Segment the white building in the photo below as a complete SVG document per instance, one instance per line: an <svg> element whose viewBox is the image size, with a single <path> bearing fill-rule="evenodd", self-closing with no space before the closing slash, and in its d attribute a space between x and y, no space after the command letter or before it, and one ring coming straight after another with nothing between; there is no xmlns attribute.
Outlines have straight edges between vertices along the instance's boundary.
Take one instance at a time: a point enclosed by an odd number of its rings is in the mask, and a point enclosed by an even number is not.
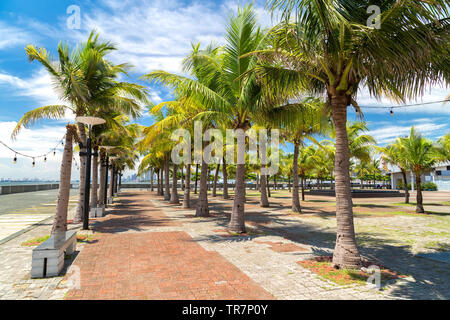
<svg viewBox="0 0 450 320"><path fill-rule="evenodd" d="M422 183L428 182L432 182L436 184L439 191L450 191L450 161L445 163L441 163L433 167L432 171L421 176ZM401 172L398 168L394 168L390 171L391 177L391 184L393 189L398 189L399 185L403 183L403 176ZM413 173L408 171L406 175L407 179L407 183L411 183L411 189L415 191L415 178Z"/></svg>

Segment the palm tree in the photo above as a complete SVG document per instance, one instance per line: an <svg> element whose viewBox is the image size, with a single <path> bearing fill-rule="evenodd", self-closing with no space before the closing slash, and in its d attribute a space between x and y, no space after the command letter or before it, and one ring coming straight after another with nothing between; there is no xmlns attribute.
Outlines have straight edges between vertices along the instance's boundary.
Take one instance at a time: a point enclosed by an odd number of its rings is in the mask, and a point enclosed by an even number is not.
<svg viewBox="0 0 450 320"><path fill-rule="evenodd" d="M407 180L407 159L402 151L402 143L399 137L395 143L387 146L383 148L377 148L382 154L382 160L386 163L390 164L394 166L397 166L402 174L403 180L403 185L405 192L405 203L409 203L409 192Z"/></svg>
<svg viewBox="0 0 450 320"><path fill-rule="evenodd" d="M314 167L314 160L313 156L315 151L313 146L309 146L301 149L298 161L298 172L301 178L302 200L303 201L305 201L305 180L306 176Z"/></svg>
<svg viewBox="0 0 450 320"><path fill-rule="evenodd" d="M25 48L30 61L37 61L41 63L51 76L60 95L60 100L66 101L68 105L57 105L41 107L26 113L19 122L13 132L13 136L16 136L22 127L27 127L39 119L60 119L65 117L66 112L72 113L76 116L95 116L100 110L122 112L135 117L139 116L140 103L147 103L147 93L144 87L126 82L120 82L115 79L121 74L125 74L130 66L125 64L115 65L106 60L104 56L117 49L108 42L99 42L98 35L91 31L89 39L70 54L68 46L62 44L58 45L58 61L52 60L49 52L44 48L37 48L31 44ZM81 221L84 204L84 189L86 157L80 155L80 176L78 208L74 221ZM78 122L78 131L80 146L80 154L85 153L86 139L85 126Z"/></svg>
<svg viewBox="0 0 450 320"><path fill-rule="evenodd" d="M421 179L421 175L431 170L438 159L436 157L436 151L431 141L423 137L412 126L410 136L406 138L400 138L400 150L403 154L406 160L407 167L415 176L417 193L416 208L416 213L424 213L422 192Z"/></svg>
<svg viewBox="0 0 450 320"><path fill-rule="evenodd" d="M283 86L285 91L294 94L298 91L298 87L304 87L305 77L313 90L326 96L336 130L336 157L335 161L337 214L337 238L333 258L333 265L344 267L360 267L361 261L355 238L349 171L350 167L350 159L348 139L346 128L348 106L352 105L360 112L356 95L360 87L365 86L373 97L379 98L384 95L403 102L420 96L427 85L440 83L448 79L448 69L442 59L448 62L447 29L448 8L445 1L437 0L432 2L412 1L399 2L395 0L379 2L381 11L380 28L367 27L367 8L370 3L366 1L299 0L268 0L267 5L274 13L280 11L283 22L274 32L278 38L279 47L269 53L277 64L259 69L257 73L275 86ZM296 67L286 69L286 62Z"/></svg>
<svg viewBox="0 0 450 320"><path fill-rule="evenodd" d="M274 107L262 114L265 122L273 124L283 131L283 136L290 142L294 144L293 164L292 167L293 188L292 197L292 211L301 213L301 209L299 197L299 182L298 161L300 150L305 138L310 139L312 135L324 133L329 129L321 111L324 105L318 99L306 98L298 103L287 103L289 104Z"/></svg>
<svg viewBox="0 0 450 320"><path fill-rule="evenodd" d="M441 161L450 161L450 133L448 133L442 137L438 140L436 144L437 158Z"/></svg>
<svg viewBox="0 0 450 320"><path fill-rule="evenodd" d="M197 79L193 79L161 71L156 71L144 76L144 78L158 81L173 88L176 93L191 97L201 102L209 111L214 113L215 118L219 123L232 123L232 129L239 129L245 131L251 128L252 115L257 111L261 104L261 88L257 85L256 78L252 75L247 76L247 72L253 68L254 61L253 57L242 57L247 54L260 48L263 42L263 34L258 27L255 14L251 5L239 9L237 15L230 17L225 38L227 42L223 50L219 48L213 50L213 54L206 54L202 52L195 56L199 64L194 64L192 69ZM245 164L238 162L236 176L236 190L229 229L239 233L245 232L244 206L245 202ZM202 175L202 179L206 182L206 176Z"/></svg>

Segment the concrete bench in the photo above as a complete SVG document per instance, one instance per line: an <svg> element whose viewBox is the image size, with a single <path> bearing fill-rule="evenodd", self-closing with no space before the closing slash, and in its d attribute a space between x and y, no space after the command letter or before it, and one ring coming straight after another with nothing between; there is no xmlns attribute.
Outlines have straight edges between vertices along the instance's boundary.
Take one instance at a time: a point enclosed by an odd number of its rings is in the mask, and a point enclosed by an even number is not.
<svg viewBox="0 0 450 320"><path fill-rule="evenodd" d="M59 275L64 266L65 254L70 255L74 253L76 249L77 240L76 231L69 231L65 232L61 232L51 236L51 237L39 246L32 250L32 261L31 278L38 278L55 277Z"/></svg>
<svg viewBox="0 0 450 320"><path fill-rule="evenodd" d="M105 208L102 206L98 206L100 207L91 208L90 211L90 218L100 218L105 216Z"/></svg>

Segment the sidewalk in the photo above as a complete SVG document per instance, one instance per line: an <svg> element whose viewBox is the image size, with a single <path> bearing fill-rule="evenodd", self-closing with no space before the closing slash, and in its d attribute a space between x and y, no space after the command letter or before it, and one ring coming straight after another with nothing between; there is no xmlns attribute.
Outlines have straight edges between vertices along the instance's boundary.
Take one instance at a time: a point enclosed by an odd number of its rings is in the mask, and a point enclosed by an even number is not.
<svg viewBox="0 0 450 320"><path fill-rule="evenodd" d="M259 286L241 271L218 253L206 250L184 231L182 224L167 217L163 212L150 202L150 193L140 192L132 194L126 194L120 198L120 203L111 211L109 216L93 225L95 232L101 232L92 243L87 245L74 262L74 266L81 268L81 289L68 291L67 299L149 299L154 300L177 299L215 299L228 300L232 299L247 300L274 299L272 295Z"/></svg>

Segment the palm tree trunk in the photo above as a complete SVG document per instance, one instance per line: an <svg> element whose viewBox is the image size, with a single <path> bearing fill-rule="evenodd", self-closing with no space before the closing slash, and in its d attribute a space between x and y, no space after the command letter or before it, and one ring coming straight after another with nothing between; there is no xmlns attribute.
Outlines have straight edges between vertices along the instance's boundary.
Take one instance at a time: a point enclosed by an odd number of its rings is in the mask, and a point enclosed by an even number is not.
<svg viewBox="0 0 450 320"><path fill-rule="evenodd" d="M184 193L185 190L185 186L183 182L185 177L184 176L184 166L181 165L180 167L181 175L181 180L180 178L181 184L181 188Z"/></svg>
<svg viewBox="0 0 450 320"><path fill-rule="evenodd" d="M302 213L301 209L299 197L299 183L298 164L299 150L300 146L299 142L294 142L294 146L293 165L293 169L292 173L293 177L293 182L292 203L292 211L298 213Z"/></svg>
<svg viewBox="0 0 450 320"><path fill-rule="evenodd" d="M160 180L160 171L158 170L156 170L157 178L157 195L159 196L161 195Z"/></svg>
<svg viewBox="0 0 450 320"><path fill-rule="evenodd" d="M357 268L361 266L361 258L356 243L353 216L353 205L351 196L350 181L350 173L349 145L346 125L347 119L347 97L344 95L332 96L332 114L335 127L336 135L335 171L336 181L336 207L337 233L336 244L333 256L333 265L341 267Z"/></svg>
<svg viewBox="0 0 450 320"><path fill-rule="evenodd" d="M188 209L190 208L190 192L191 188L190 184L191 184L190 178L191 172L191 166L189 163L186 167L185 186L184 191L183 208Z"/></svg>
<svg viewBox="0 0 450 320"><path fill-rule="evenodd" d="M70 195L70 189L71 173L73 153L73 135L76 134L76 130L75 126L71 125L67 125L66 129L67 129L65 140L65 146L62 160L60 170L60 176L59 191L56 210L56 213L51 233L54 234L58 232L63 232L67 231L67 221L68 207Z"/></svg>
<svg viewBox="0 0 450 320"><path fill-rule="evenodd" d="M154 171L152 167L151 169L150 176L151 192L155 191L154 190L154 185L153 181L154 175Z"/></svg>
<svg viewBox="0 0 450 320"><path fill-rule="evenodd" d="M106 188L105 190L106 168L106 158L104 153L100 153L100 178L99 185L98 200L98 204L103 207L106 204L104 203Z"/></svg>
<svg viewBox="0 0 450 320"><path fill-rule="evenodd" d="M99 166L98 157L98 147L94 147L93 152L94 150L94 153L92 165L92 186L90 198L90 204L92 208L96 208L98 205L98 198L97 194L98 190L98 170Z"/></svg>
<svg viewBox="0 0 450 320"><path fill-rule="evenodd" d="M236 177L235 182L236 180L236 190L234 200L233 210L231 215L231 219L229 225L229 229L234 232L241 233L246 233L245 222L245 195L246 191L245 186L245 164L237 164Z"/></svg>
<svg viewBox="0 0 450 320"><path fill-rule="evenodd" d="M409 202L410 195L409 193L407 180L406 171L402 169L401 170L402 174L404 183L405 197L405 203L408 204Z"/></svg>
<svg viewBox="0 0 450 320"><path fill-rule="evenodd" d="M423 205L423 199L421 183L421 178L420 173L415 173L416 177L416 213L424 213L425 211Z"/></svg>
<svg viewBox="0 0 450 320"><path fill-rule="evenodd" d="M302 201L305 201L305 178L304 174L301 174L301 185L302 197Z"/></svg>
<svg viewBox="0 0 450 320"><path fill-rule="evenodd" d="M164 169L160 169L160 196L164 196Z"/></svg>
<svg viewBox="0 0 450 320"><path fill-rule="evenodd" d="M198 184L198 176L199 168L199 164L196 165L195 181L195 188L194 193L197 194Z"/></svg>
<svg viewBox="0 0 450 320"><path fill-rule="evenodd" d="M160 169L158 169L157 172L157 194L158 196L162 196L163 195L162 190L162 179L161 174L162 170Z"/></svg>
<svg viewBox="0 0 450 320"><path fill-rule="evenodd" d="M170 162L169 153L166 153L165 156L165 185L164 200L166 201L170 201L171 197L170 192Z"/></svg>
<svg viewBox="0 0 450 320"><path fill-rule="evenodd" d="M217 167L215 175L214 180L213 188L212 197L217 197L217 182L220 168L220 164L218 164Z"/></svg>
<svg viewBox="0 0 450 320"><path fill-rule="evenodd" d="M266 175L268 176L265 176L266 181L267 185L267 194L269 198L271 197L270 182L270 176Z"/></svg>
<svg viewBox="0 0 450 320"><path fill-rule="evenodd" d="M77 124L81 146L80 148L80 172L79 191L78 204L75 215L73 220L75 223L79 223L83 221L84 209L85 190L86 170L86 162L87 158L86 155L81 155L82 154L86 154L87 139L84 125L78 122Z"/></svg>
<svg viewBox="0 0 450 320"><path fill-rule="evenodd" d="M177 176L177 172L178 172L176 164L173 164L173 168L172 187L172 191L170 201L171 204L179 204L179 198L177 188L178 181Z"/></svg>
<svg viewBox="0 0 450 320"><path fill-rule="evenodd" d="M112 198L114 195L114 166L110 166L110 175L109 188L108 192L110 197Z"/></svg>
<svg viewBox="0 0 450 320"><path fill-rule="evenodd" d="M208 183L207 179L208 171L208 164L205 162L203 158L202 159L201 175L200 180L200 187L197 207L196 210L196 217L209 217L208 195Z"/></svg>
<svg viewBox="0 0 450 320"><path fill-rule="evenodd" d="M260 180L260 188L261 192L260 197L260 206L264 208L266 208L270 206L268 199L267 193L266 176L262 174L261 173ZM266 167L266 165L262 164L262 169L264 170Z"/></svg>
<svg viewBox="0 0 450 320"><path fill-rule="evenodd" d="M223 174L223 199L229 199L228 186L228 175L226 161L225 156L223 159L223 164L222 168Z"/></svg>
<svg viewBox="0 0 450 320"><path fill-rule="evenodd" d="M277 185L277 179L275 174L274 177L274 190L277 190L278 186Z"/></svg>

